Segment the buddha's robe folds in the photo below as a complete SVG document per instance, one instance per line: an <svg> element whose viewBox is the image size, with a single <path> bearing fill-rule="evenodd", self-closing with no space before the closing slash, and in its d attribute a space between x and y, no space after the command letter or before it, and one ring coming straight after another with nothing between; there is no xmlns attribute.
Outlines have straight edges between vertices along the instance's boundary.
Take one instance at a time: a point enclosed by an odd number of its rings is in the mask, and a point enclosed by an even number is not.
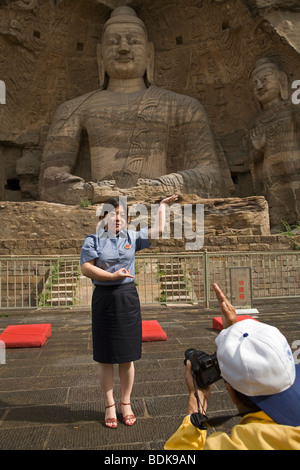
<svg viewBox="0 0 300 470"><path fill-rule="evenodd" d="M224 179L221 173L212 134L204 108L196 99L152 86L146 89L132 93L119 93L101 89L64 103L56 113L45 145L40 180L40 190L41 198L53 202L71 203L73 189L80 198L80 191L86 189L86 182L81 178L72 174L76 165L80 148L82 131L86 132L88 137L91 162L91 180L93 184L115 179L115 185L119 188L129 188L135 186L140 179L149 180L148 184L160 184L167 187L172 191L195 193L205 198L225 196Z"/></svg>

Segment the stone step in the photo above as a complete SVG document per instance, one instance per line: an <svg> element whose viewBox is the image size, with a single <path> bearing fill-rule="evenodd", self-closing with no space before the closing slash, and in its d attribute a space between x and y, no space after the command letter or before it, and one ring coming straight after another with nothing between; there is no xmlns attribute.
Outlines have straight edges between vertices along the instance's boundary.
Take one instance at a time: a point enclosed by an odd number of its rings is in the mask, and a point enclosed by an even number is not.
<svg viewBox="0 0 300 470"><path fill-rule="evenodd" d="M160 281L163 282L171 282L186 283L185 280L185 275L181 273L177 273L179 274L175 274L161 275L160 277Z"/></svg>
<svg viewBox="0 0 300 470"><path fill-rule="evenodd" d="M180 272L183 268L182 264L180 263L175 262L171 263L172 262L164 264L159 263L159 268L160 272L167 272L169 273L171 271L176 272Z"/></svg>
<svg viewBox="0 0 300 470"><path fill-rule="evenodd" d="M72 297L68 297L61 296L57 297L51 297L45 300L45 305L74 305L74 298Z"/></svg>
<svg viewBox="0 0 300 470"><path fill-rule="evenodd" d="M69 280L67 280L66 284L63 279L61 279L57 282L47 283L47 287L51 290L59 288L61 286L65 287L66 286L69 288L73 288L71 287L72 285L74 289L77 283L77 279L75 277L72 281L73 282L69 282Z"/></svg>
<svg viewBox="0 0 300 470"><path fill-rule="evenodd" d="M192 298L193 297L181 295L174 295L176 296L169 297L167 296L166 302L170 304L171 299L173 304L173 302L181 302L183 301L192 304L190 303L195 303Z"/></svg>
<svg viewBox="0 0 300 470"><path fill-rule="evenodd" d="M183 293L185 296L188 291L188 288L186 283L167 283L162 283L160 284L162 291L164 291L166 293L170 293L179 292Z"/></svg>
<svg viewBox="0 0 300 470"><path fill-rule="evenodd" d="M75 295L75 290L71 289L65 289L64 286L60 286L60 288L58 289L53 289L49 291L48 291L50 295L55 296L62 296L69 295L67 296L74 295Z"/></svg>
<svg viewBox="0 0 300 470"><path fill-rule="evenodd" d="M57 272L61 273L65 273L69 274L70 273L74 273L78 274L79 272L77 263L72 264L74 265L62 266L64 267Z"/></svg>
<svg viewBox="0 0 300 470"><path fill-rule="evenodd" d="M57 280L61 279L64 280L65 283L68 279L71 283L73 279L77 279L79 276L80 275L76 272L71 272L71 271L69 272L60 272L53 276L52 278L53 280Z"/></svg>
<svg viewBox="0 0 300 470"><path fill-rule="evenodd" d="M61 288L65 288L70 290L74 287L75 283L67 283L62 282L58 283L53 283L49 286L53 289L57 289L56 290L60 288L61 286Z"/></svg>
<svg viewBox="0 0 300 470"><path fill-rule="evenodd" d="M175 281L170 280L172 281L167 281L161 282L161 285L168 289L169 288L171 288L175 286L179 288L179 287L184 288L188 285L187 284L186 282L182 280L183 281L173 280Z"/></svg>

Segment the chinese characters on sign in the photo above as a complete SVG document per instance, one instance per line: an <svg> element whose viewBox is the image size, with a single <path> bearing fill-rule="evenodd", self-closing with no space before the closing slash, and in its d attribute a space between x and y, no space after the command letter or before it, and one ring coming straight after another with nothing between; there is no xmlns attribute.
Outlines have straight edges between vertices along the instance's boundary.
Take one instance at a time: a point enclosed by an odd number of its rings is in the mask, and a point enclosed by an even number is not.
<svg viewBox="0 0 300 470"><path fill-rule="evenodd" d="M239 267L237 268L230 268L230 273L231 295L231 303L236 307L251 308L252 304L252 284L251 267Z"/></svg>
<svg viewBox="0 0 300 470"><path fill-rule="evenodd" d="M238 282L240 287L239 288L239 297L240 301L241 299L245 299L245 287L244 289L245 282L243 280L239 280Z"/></svg>
<svg viewBox="0 0 300 470"><path fill-rule="evenodd" d="M292 83L292 89L296 89L297 90L293 92L292 97L292 103L296 105L300 104L300 80L297 80Z"/></svg>

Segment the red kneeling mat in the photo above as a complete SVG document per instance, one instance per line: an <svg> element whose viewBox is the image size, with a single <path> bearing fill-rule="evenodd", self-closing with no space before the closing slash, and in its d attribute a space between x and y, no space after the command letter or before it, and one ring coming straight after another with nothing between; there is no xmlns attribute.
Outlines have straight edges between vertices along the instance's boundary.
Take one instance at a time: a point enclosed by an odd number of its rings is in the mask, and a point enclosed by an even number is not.
<svg viewBox="0 0 300 470"><path fill-rule="evenodd" d="M142 341L146 342L155 341L165 341L167 340L167 336L165 332L156 320L152 320L148 321L142 321Z"/></svg>
<svg viewBox="0 0 300 470"><path fill-rule="evenodd" d="M214 317L213 320L213 329L219 331L223 330L223 326L222 317ZM238 315L237 318L238 322L239 321L247 319L251 319L255 321L259 321L248 315Z"/></svg>
<svg viewBox="0 0 300 470"><path fill-rule="evenodd" d="M44 345L47 340L51 335L51 324L33 324L29 325L15 325L9 326L4 330L0 336L0 340L5 343L6 348L21 348L40 347Z"/></svg>

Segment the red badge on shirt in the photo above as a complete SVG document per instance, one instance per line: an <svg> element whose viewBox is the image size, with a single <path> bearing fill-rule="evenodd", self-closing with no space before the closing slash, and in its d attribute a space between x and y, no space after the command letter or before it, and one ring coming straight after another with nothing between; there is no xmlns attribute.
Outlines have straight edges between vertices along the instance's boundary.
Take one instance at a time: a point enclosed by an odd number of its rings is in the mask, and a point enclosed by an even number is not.
<svg viewBox="0 0 300 470"><path fill-rule="evenodd" d="M126 244L125 246L125 250L126 248L127 250L131 248L131 245L130 244Z"/></svg>

